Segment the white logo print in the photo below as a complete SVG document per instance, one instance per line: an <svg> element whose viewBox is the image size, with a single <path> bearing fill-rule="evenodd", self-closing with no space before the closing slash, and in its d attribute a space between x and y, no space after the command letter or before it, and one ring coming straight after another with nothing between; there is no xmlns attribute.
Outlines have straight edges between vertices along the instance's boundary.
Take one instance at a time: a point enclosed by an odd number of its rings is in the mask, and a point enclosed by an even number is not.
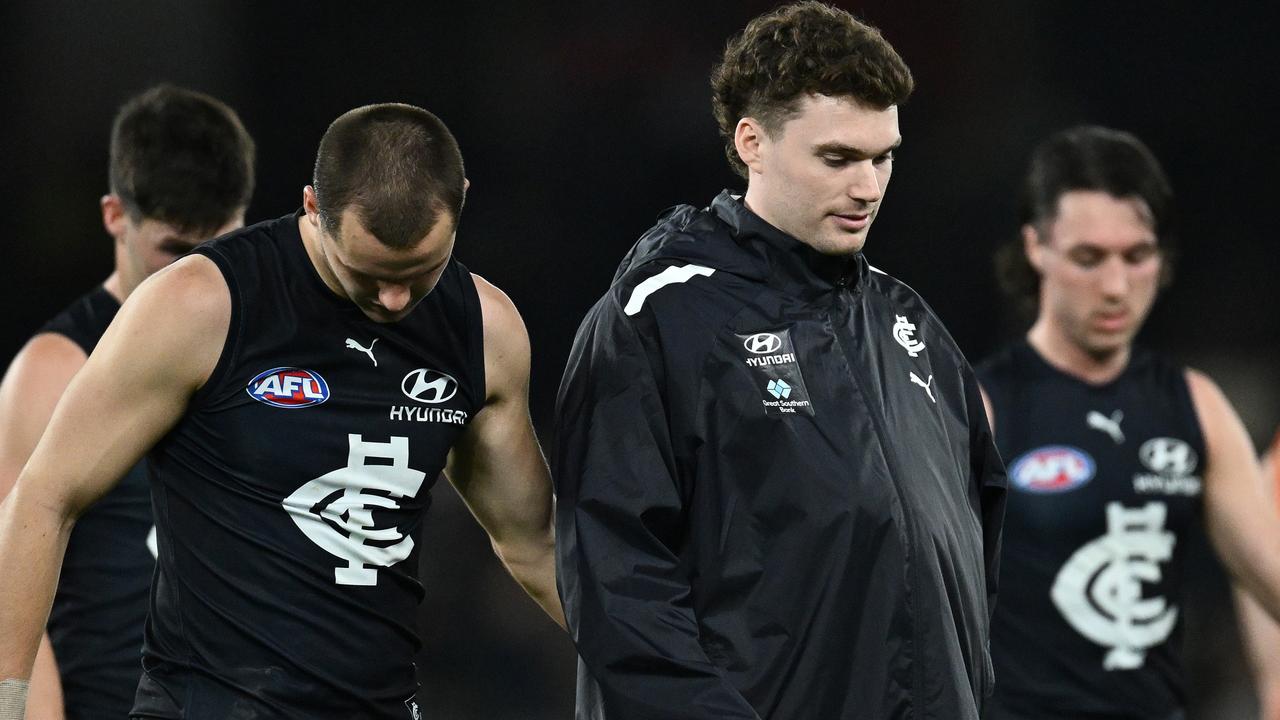
<svg viewBox="0 0 1280 720"><path fill-rule="evenodd" d="M361 346L358 342L348 337L345 342L346 348L357 350L368 355L375 368L378 364L372 350L377 341L377 337L373 340L368 348Z"/></svg>
<svg viewBox="0 0 1280 720"><path fill-rule="evenodd" d="M910 372L910 378L911 382L918 385L923 388L930 399L932 401L936 404L936 400L931 391L931 384L933 379L933 375L929 375L928 382L920 379L914 372Z"/></svg>
<svg viewBox="0 0 1280 720"><path fill-rule="evenodd" d="M433 369L419 368L408 373L402 381L402 392L408 397L419 402L430 404L437 404L447 401L455 395L458 389L458 383L456 379L445 373Z"/></svg>
<svg viewBox="0 0 1280 720"><path fill-rule="evenodd" d="M913 337L916 326L909 322L905 316L895 315L896 321L892 329L895 340L905 349L911 357L917 357L921 351L925 350L925 344Z"/></svg>
<svg viewBox="0 0 1280 720"><path fill-rule="evenodd" d="M1144 464L1154 472L1166 476L1188 476L1196 469L1198 460L1197 456L1188 443L1175 438L1159 437L1147 441L1139 448L1139 457Z"/></svg>
<svg viewBox="0 0 1280 720"><path fill-rule="evenodd" d="M1130 670L1143 667L1146 650L1165 641L1176 623L1179 611L1162 597L1144 598L1142 584L1158 582L1161 578L1159 563L1170 560L1176 539L1173 533L1163 530L1168 507L1162 502L1151 502L1140 508L1127 509L1117 502L1107 504L1107 533L1079 548L1059 571L1050 593L1053 602L1071 626L1094 643L1111 649L1102 661L1104 670Z"/></svg>
<svg viewBox="0 0 1280 720"><path fill-rule="evenodd" d="M1109 417L1097 411L1090 410L1086 417L1086 424L1092 429L1101 431L1109 435L1117 445L1124 442L1124 436L1120 426L1124 416L1122 411L1118 409Z"/></svg>
<svg viewBox="0 0 1280 720"><path fill-rule="evenodd" d="M154 524L150 529L145 540L145 545L154 559L158 560L158 540L157 529Z"/></svg>
<svg viewBox="0 0 1280 720"><path fill-rule="evenodd" d="M414 541L395 526L376 528L372 513L375 508L399 509L398 499L417 495L426 475L408 466L408 437L393 437L386 443L364 441L360 435L349 434L349 454L346 467L335 470L304 484L281 503L300 530L315 544L348 564L335 568L335 583L341 585L373 586L377 584L377 568L391 566L406 559L414 548ZM367 463L369 459L390 460L391 464ZM386 495L372 494L366 491L377 491Z"/></svg>
<svg viewBox="0 0 1280 720"><path fill-rule="evenodd" d="M747 338L744 342L744 347L750 352L754 354L764 354L775 353L781 348L782 344L781 340L778 336L771 333L757 333Z"/></svg>

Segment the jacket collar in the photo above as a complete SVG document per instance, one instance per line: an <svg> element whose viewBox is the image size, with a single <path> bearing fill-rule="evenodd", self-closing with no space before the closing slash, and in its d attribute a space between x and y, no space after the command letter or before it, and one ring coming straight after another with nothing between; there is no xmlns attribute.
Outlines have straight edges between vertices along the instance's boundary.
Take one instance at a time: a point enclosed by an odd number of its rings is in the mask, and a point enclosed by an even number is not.
<svg viewBox="0 0 1280 720"><path fill-rule="evenodd" d="M726 189L715 198L710 209L729 229L735 241L741 246L762 257L768 265L770 279L786 289L804 296L820 295L843 288L859 291L869 268L861 252L848 256L834 256L821 253L768 223L746 207L741 197Z"/></svg>

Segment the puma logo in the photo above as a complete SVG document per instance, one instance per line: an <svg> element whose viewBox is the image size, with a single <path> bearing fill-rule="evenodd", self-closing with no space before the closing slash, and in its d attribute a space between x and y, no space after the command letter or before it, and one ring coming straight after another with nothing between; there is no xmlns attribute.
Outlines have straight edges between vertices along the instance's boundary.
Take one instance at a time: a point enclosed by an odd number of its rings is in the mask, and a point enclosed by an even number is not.
<svg viewBox="0 0 1280 720"><path fill-rule="evenodd" d="M1112 438L1117 445L1124 442L1124 435L1120 427L1120 423L1124 419L1122 410L1115 410L1109 418L1098 411L1089 411L1086 417L1086 422L1089 428L1104 432Z"/></svg>
<svg viewBox="0 0 1280 720"><path fill-rule="evenodd" d="M921 379L914 372L910 372L910 378L911 382L923 388L931 401L933 401L936 405L936 399L933 395L931 389L931 384L934 377L930 374L927 382Z"/></svg>
<svg viewBox="0 0 1280 720"><path fill-rule="evenodd" d="M348 337L345 342L345 348L357 350L368 355L375 368L379 365L372 351L374 345L377 341L377 337L373 340L368 348L362 346L356 341Z"/></svg>

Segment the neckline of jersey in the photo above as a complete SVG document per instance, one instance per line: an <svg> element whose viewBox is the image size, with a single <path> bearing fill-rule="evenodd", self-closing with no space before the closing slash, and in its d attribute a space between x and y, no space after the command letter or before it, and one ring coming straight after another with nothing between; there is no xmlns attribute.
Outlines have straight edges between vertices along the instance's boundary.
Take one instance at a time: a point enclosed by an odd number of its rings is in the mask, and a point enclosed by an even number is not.
<svg viewBox="0 0 1280 720"><path fill-rule="evenodd" d="M1063 378L1091 392L1098 394L1104 394L1112 392L1131 376L1144 361L1145 355L1137 345L1131 346L1128 361L1119 373L1109 381L1099 384L1091 383L1069 372L1063 370L1050 363L1024 336L1015 346L1018 351L1026 354L1030 359L1033 365L1046 373Z"/></svg>

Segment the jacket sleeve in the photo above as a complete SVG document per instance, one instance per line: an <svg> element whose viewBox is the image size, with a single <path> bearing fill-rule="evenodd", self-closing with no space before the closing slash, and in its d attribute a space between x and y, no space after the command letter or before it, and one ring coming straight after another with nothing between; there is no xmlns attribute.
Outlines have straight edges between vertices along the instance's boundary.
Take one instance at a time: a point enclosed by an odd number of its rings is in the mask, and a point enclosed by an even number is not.
<svg viewBox="0 0 1280 720"><path fill-rule="evenodd" d="M709 659L700 644L687 570L681 565L680 548L686 533L685 493L680 486L669 428L667 400L692 402L696 389L665 395L660 358L650 356L633 323L610 294L595 307L580 328L560 387L552 465L556 484L557 576L568 623L580 656L577 717L598 720L758 720L758 715Z"/></svg>
<svg viewBox="0 0 1280 720"><path fill-rule="evenodd" d="M988 612L994 613L997 592L1003 527L1008 488L1006 470L1002 460L999 455L983 404L979 382L969 369L966 378L966 393L970 430L971 474L979 495L982 526Z"/></svg>

